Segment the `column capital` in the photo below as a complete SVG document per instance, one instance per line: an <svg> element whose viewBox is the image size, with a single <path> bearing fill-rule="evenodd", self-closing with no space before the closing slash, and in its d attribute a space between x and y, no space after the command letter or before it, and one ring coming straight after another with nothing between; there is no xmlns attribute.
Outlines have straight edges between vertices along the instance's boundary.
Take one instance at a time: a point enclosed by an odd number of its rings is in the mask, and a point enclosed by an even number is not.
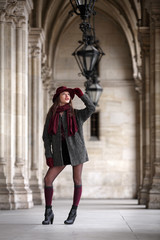
<svg viewBox="0 0 160 240"><path fill-rule="evenodd" d="M35 45L30 45L30 43L28 48L29 50L29 56L31 57L35 57L33 58L39 57L39 56L41 52L41 48L40 47Z"/></svg>
<svg viewBox="0 0 160 240"><path fill-rule="evenodd" d="M42 82L45 88L45 89L49 89L50 80L52 73L52 72L51 68L48 67L47 62L47 58L46 54L43 53L42 55L41 64L42 62L41 71Z"/></svg>
<svg viewBox="0 0 160 240"><path fill-rule="evenodd" d="M10 5L11 4L16 4L16 11L15 11L17 15L22 15L22 13L23 13L28 16L33 8L33 0L8 0L8 4Z"/></svg>
<svg viewBox="0 0 160 240"><path fill-rule="evenodd" d="M3 22L8 22L13 23L14 11L16 7L17 2L15 1L11 1L13 2L8 1L4 7L4 8L0 10L0 21Z"/></svg>
<svg viewBox="0 0 160 240"><path fill-rule="evenodd" d="M8 0L6 4L7 5L4 5L3 9L0 10L0 21L13 22L20 27L25 23L26 24L28 20L28 16L33 8L33 1L31 0Z"/></svg>
<svg viewBox="0 0 160 240"><path fill-rule="evenodd" d="M13 16L14 22L15 22L17 27L21 27L24 25L22 24L27 24L28 20L28 16L30 13L33 7L33 2L30 0L19 0L15 1L16 5L14 9Z"/></svg>
<svg viewBox="0 0 160 240"><path fill-rule="evenodd" d="M33 45L37 44L35 45L43 44L44 40L45 40L45 36L44 31L42 28L30 28L29 31L29 43Z"/></svg>
<svg viewBox="0 0 160 240"><path fill-rule="evenodd" d="M29 54L33 57L38 57L41 52L42 46L44 39L44 32L42 28L30 28L29 31Z"/></svg>
<svg viewBox="0 0 160 240"><path fill-rule="evenodd" d="M6 11L3 9L1 10L0 11L0 22L4 22L5 20Z"/></svg>

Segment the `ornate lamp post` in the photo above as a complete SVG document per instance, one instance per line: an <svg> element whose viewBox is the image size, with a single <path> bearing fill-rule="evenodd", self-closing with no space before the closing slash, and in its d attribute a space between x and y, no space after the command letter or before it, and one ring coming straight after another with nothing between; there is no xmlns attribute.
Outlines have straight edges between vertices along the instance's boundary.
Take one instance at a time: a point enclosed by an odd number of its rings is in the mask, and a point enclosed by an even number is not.
<svg viewBox="0 0 160 240"><path fill-rule="evenodd" d="M100 53L93 45L85 44L87 43L83 43L74 51L73 55L75 58L82 74L84 76L88 79L91 77L92 77L93 73L94 73L93 70L97 62L100 55Z"/></svg>
<svg viewBox="0 0 160 240"><path fill-rule="evenodd" d="M82 75L86 77L87 81L85 83L86 91L92 100L95 105L97 105L103 89L102 88L99 84L99 81L97 80L97 76L95 73L95 66L97 66L101 58L104 54L102 50L98 45L98 41L95 40L95 32L94 27L91 27L90 20L88 23L86 19L90 19L90 16L93 15L94 17L95 13L94 8L95 0L70 0L74 12L81 17L83 21L80 25L80 28L83 33L82 40L83 41L79 41L80 44L72 54L75 58L80 69Z"/></svg>

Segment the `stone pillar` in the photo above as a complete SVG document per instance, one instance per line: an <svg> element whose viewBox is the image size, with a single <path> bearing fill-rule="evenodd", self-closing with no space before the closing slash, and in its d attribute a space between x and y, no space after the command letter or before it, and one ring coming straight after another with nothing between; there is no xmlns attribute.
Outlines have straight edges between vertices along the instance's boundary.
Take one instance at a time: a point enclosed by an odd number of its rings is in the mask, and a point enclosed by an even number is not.
<svg viewBox="0 0 160 240"><path fill-rule="evenodd" d="M28 122L28 16L32 8L32 0L14 0L16 1L8 0L4 5L1 1L0 8L3 4L3 8L0 13L0 43L1 47L0 58L0 107L0 127L1 125L0 132L0 183L0 208L11 209L24 208L33 207L32 197L32 193L28 187L28 138L27 134Z"/></svg>
<svg viewBox="0 0 160 240"><path fill-rule="evenodd" d="M42 140L43 122L43 91L41 75L41 60L42 44L44 40L44 34L42 29L36 28L31 28L29 34L29 53L30 51L29 60L29 137L30 141L29 146L29 150L30 172L30 187L33 193L33 198L34 204L42 204L43 200L43 178L42 174L43 166L43 144Z"/></svg>
<svg viewBox="0 0 160 240"><path fill-rule="evenodd" d="M7 159L5 155L5 105L4 107L5 99L5 73L4 68L5 58L4 60L5 54L5 48L4 50L5 42L5 17L6 13L4 9L0 9L0 50L1 48L0 55L0 209L8 209L10 208L9 197L9 191L7 187L6 180L6 169ZM3 2L4 5L2 6L2 2L0 6L1 7L4 7L5 5L5 1L3 1L4 3Z"/></svg>
<svg viewBox="0 0 160 240"><path fill-rule="evenodd" d="M16 59L16 97L15 95L16 103L16 109L15 138L16 142L15 151L15 170L13 180L13 193L11 199L12 208L29 208L33 206L32 197L32 193L28 185L28 151L28 16L31 10L32 6L32 0L20 1L20 0L15 2L16 6L13 17L16 27L15 31Z"/></svg>
<svg viewBox="0 0 160 240"><path fill-rule="evenodd" d="M139 30L140 39L142 52L142 64L143 62L142 69L142 76L143 80L142 99L142 121L143 133L142 131L143 144L142 148L143 154L143 178L142 187L139 194L139 203L142 204L147 205L148 201L148 195L151 183L151 169L150 148L150 73L149 69L150 69L149 48L150 43L149 34L149 28L147 27L141 27Z"/></svg>
<svg viewBox="0 0 160 240"><path fill-rule="evenodd" d="M53 91L54 84L51 78L52 74L52 72L51 68L48 67L47 56L45 53L42 53L42 61L41 72L43 87L44 100L43 105L43 123L45 122L46 116L49 109L52 103L53 92L55 89L55 87ZM47 170L46 159L45 160L45 156L43 153L43 175L45 175ZM52 86L52 87L50 86L51 84ZM44 145L43 148L44 150Z"/></svg>
<svg viewBox="0 0 160 240"><path fill-rule="evenodd" d="M143 177L143 155L142 148L143 142L142 133L143 129L142 118L142 82L140 70L139 68L137 76L134 76L135 85L135 89L137 93L136 111L136 148L136 153L137 173L137 186L139 186L139 189L137 189L138 198L139 200L140 191L142 187Z"/></svg>
<svg viewBox="0 0 160 240"><path fill-rule="evenodd" d="M155 143L152 146L154 154L153 153L154 158L153 167L153 176L152 185L151 189L149 193L149 197L148 208L160 208L160 2L158 1L153 1L151 4L150 12L151 24L150 28L151 28L152 39L151 46L152 46L151 51L151 81L153 82L152 87L152 103L154 103L154 108L152 111L152 128L153 134L152 141Z"/></svg>

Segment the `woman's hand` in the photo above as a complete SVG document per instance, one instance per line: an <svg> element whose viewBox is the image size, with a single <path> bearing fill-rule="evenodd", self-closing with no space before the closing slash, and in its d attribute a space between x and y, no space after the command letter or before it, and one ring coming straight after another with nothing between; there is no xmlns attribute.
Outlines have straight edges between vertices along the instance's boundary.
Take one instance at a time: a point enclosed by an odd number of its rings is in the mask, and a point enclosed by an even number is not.
<svg viewBox="0 0 160 240"><path fill-rule="evenodd" d="M51 169L54 165L53 164L53 158L48 158L46 159L46 163Z"/></svg>
<svg viewBox="0 0 160 240"><path fill-rule="evenodd" d="M83 93L80 88L74 88L74 92L80 99L83 95Z"/></svg>

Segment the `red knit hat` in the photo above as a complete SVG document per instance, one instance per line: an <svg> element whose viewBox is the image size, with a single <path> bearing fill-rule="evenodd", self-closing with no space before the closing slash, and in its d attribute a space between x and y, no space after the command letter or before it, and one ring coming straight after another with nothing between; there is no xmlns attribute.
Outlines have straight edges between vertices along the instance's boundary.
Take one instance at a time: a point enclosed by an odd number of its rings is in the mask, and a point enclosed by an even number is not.
<svg viewBox="0 0 160 240"><path fill-rule="evenodd" d="M66 86L62 86L58 88L57 88L56 92L53 97L53 103L55 100L60 94L61 93L65 91L69 92L72 99L74 98L75 92L74 94L74 89L70 88L67 88Z"/></svg>

